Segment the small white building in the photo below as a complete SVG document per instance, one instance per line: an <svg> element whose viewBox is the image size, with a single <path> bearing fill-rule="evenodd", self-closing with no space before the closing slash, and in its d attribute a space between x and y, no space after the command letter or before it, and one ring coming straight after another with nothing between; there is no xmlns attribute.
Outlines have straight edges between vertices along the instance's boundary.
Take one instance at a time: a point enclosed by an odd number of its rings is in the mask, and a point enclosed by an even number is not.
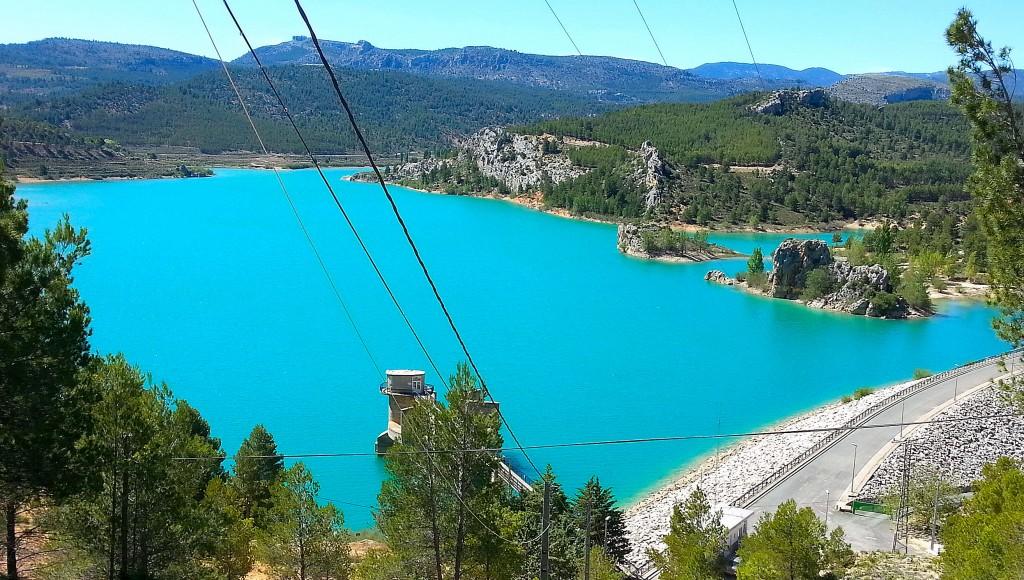
<svg viewBox="0 0 1024 580"><path fill-rule="evenodd" d="M729 553L733 552L737 549L740 542L748 534L748 521L754 512L744 508L722 504L712 507L712 513L721 511L721 516L720 523L727 531L727 548Z"/></svg>

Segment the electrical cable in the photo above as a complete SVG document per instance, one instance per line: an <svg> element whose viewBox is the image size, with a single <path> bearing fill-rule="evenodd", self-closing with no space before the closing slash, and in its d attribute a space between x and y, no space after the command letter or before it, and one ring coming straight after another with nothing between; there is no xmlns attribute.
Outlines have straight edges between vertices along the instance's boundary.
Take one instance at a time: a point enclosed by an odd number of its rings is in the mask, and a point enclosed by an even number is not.
<svg viewBox="0 0 1024 580"><path fill-rule="evenodd" d="M306 141L293 116L285 103L283 98L241 26L227 0L222 1L257 65L272 91L281 108L331 196L336 206L369 262L377 276L431 367L444 385L448 386L447 381L429 353L423 341L419 335L384 275L348 213L323 170L319 162Z"/></svg>
<svg viewBox="0 0 1024 580"><path fill-rule="evenodd" d="M279 170L276 165L271 167L283 194L286 200L334 295L368 357L377 374L383 378L384 374L372 353L351 312L344 298L328 268L285 185ZM255 124L250 112L209 28L196 0L192 0L193 5L222 67L264 155L269 156L269 151Z"/></svg>
<svg viewBox="0 0 1024 580"><path fill-rule="evenodd" d="M515 443L538 476L542 476L542 472L525 451L511 426L502 413L485 380L469 350L467 345L440 293L438 288L425 263L418 247L413 239L406 222L388 188L382 173L376 163L371 150L355 118L352 108L343 93L333 69L328 61L310 21L299 0L294 0L297 9L310 34L310 38L325 70L330 78L334 91L365 154L371 167L413 254L470 366L480 382L482 393L496 404L494 409Z"/></svg>

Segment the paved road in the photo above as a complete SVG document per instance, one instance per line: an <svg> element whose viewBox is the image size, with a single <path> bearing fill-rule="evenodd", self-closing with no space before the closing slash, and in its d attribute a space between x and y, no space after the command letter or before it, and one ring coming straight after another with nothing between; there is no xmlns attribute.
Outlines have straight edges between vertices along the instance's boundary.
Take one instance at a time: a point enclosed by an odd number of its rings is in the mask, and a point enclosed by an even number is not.
<svg viewBox="0 0 1024 580"><path fill-rule="evenodd" d="M774 511L777 505L789 499L795 499L800 506L811 505L823 518L828 505L834 506L844 490L849 488L854 467L854 444L856 445L857 471L889 442L900 434L900 427L858 429L840 439L835 444L755 501L750 507L755 513L750 521L757 522L764 511ZM935 408L951 400L955 392L960 393L1004 374L995 361L956 377L942 381L897 403L870 420L867 424L884 424L918 420ZM847 533L847 539L856 550L886 550L892 547L892 526L889 519L837 512L833 508L828 515L829 529L841 525ZM826 489L830 493L826 504Z"/></svg>

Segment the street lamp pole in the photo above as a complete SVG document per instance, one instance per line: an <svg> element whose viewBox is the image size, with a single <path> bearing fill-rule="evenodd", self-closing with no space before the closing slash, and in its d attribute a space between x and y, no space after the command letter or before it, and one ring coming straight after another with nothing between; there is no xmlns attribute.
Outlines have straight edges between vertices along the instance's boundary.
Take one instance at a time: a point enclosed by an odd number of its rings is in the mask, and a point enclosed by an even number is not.
<svg viewBox="0 0 1024 580"><path fill-rule="evenodd" d="M830 508L830 491L826 489L826 501L825 510L824 525L827 533L828 527L828 519Z"/></svg>
<svg viewBox="0 0 1024 580"><path fill-rule="evenodd" d="M857 460L857 455L858 447L856 443L850 443L853 447L853 459L851 473L851 482L850 489L851 505L853 505L853 500L855 496L855 491L854 487L856 470Z"/></svg>

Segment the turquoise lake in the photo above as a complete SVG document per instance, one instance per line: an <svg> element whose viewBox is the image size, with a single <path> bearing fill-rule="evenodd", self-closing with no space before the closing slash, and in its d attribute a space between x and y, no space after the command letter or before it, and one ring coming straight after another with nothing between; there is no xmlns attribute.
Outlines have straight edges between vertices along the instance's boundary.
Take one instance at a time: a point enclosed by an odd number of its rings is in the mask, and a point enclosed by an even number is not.
<svg viewBox="0 0 1024 580"><path fill-rule="evenodd" d="M859 387L906 380L916 368L943 369L1005 349L990 328L991 309L975 302L942 302L939 315L928 320L884 321L811 310L793 303L756 297L702 280L708 269L741 270L742 259L698 264L663 264L627 258L616 251L614 226L563 219L498 201L426 194L395 187L394 194L420 248L495 397L524 445L750 430L835 399ZM17 194L29 201L33 234L53 226L64 212L89 231L94 254L79 268L76 283L93 312L93 347L100 352L120 351L202 411L231 455L256 422L273 432L283 453L367 452L386 425L386 402L377 389L380 380L331 293L270 171L223 169L204 179L39 184L18 186ZM379 363L385 368L425 368L426 363L314 172L300 169L282 174ZM351 170L329 170L329 177L441 368L453 370L461 354L377 185L341 181ZM533 451L537 463L551 463L566 486L575 488L595 473L627 502L714 447L714 441L689 441ZM367 528L384 468L376 457L307 459L322 485L322 495L342 507L351 528ZM759 245L768 253L787 235L726 233L712 240L745 253Z"/></svg>

